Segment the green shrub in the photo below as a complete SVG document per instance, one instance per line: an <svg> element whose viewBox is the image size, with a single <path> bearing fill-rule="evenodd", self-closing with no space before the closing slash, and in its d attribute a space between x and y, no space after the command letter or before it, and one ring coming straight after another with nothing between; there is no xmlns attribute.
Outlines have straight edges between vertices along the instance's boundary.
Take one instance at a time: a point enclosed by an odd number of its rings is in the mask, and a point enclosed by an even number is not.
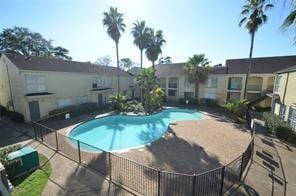
<svg viewBox="0 0 296 196"><path fill-rule="evenodd" d="M266 127L274 134L276 134L276 131L281 127L289 127L288 123L287 123L280 118L279 116L269 112L264 112L263 115L263 119L265 123L265 127Z"/></svg>
<svg viewBox="0 0 296 196"><path fill-rule="evenodd" d="M283 121L279 116L269 112L265 112L263 113L263 117L265 124L265 126L275 135L279 138L283 140L287 141L291 143L296 144L296 132L294 132L287 122Z"/></svg>
<svg viewBox="0 0 296 196"><path fill-rule="evenodd" d="M110 95L110 98L113 104L114 108L114 110L116 110L120 112L126 112L127 110L127 106L128 108L127 104L128 96L126 96L120 93L118 95L117 93L113 95Z"/></svg>
<svg viewBox="0 0 296 196"><path fill-rule="evenodd" d="M97 103L86 103L78 105L74 105L68 106L63 108L55 109L49 112L49 114L50 116L58 114L64 112L69 112L71 116L78 116L84 114L93 112L100 108L102 108L97 105Z"/></svg>
<svg viewBox="0 0 296 196"><path fill-rule="evenodd" d="M24 116L21 114L17 112L11 111L7 111L6 114L8 118L15 122L22 123L24 123Z"/></svg>
<svg viewBox="0 0 296 196"><path fill-rule="evenodd" d="M14 145L2 148L1 150L0 148L0 161L3 165L7 173L9 179L12 180L14 179L15 175L15 169L20 166L21 162L22 161L18 158L12 160L8 160L6 157L8 154L17 150L21 149L21 145L17 144L19 145Z"/></svg>
<svg viewBox="0 0 296 196"><path fill-rule="evenodd" d="M0 116L4 116L5 115L7 111L5 107L0 105Z"/></svg>
<svg viewBox="0 0 296 196"><path fill-rule="evenodd" d="M243 99L240 100L232 102L230 102L224 105L224 107L232 113L233 113L235 118L236 118L236 121L240 120L238 119L240 118L244 118L245 114L246 114L247 108L246 103L247 105L247 100Z"/></svg>

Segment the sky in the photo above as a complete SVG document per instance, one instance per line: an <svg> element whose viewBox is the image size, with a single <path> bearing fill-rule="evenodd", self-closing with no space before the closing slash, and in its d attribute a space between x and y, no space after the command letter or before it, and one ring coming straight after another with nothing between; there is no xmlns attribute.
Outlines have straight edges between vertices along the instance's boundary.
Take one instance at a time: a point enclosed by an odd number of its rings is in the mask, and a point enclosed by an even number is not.
<svg viewBox="0 0 296 196"><path fill-rule="evenodd" d="M218 64L225 64L225 59L249 57L250 37L246 29L238 26L241 8L246 0L146 0L33 0L0 0L0 32L4 28L9 28L14 26L27 27L32 31L41 33L45 38L54 40L52 45L66 47L75 61L89 61L94 62L98 57L110 55L115 63L115 45L113 41L106 33L106 28L102 26L103 12L107 12L110 6L117 7L119 12L124 14L124 21L126 25L126 29L119 42L119 58L130 58L138 64L140 60L140 52L133 42L131 31L133 24L136 20L146 20L146 25L157 30L162 30L166 43L162 49L162 57L170 56L174 63L187 61L190 55L204 53L213 65ZM296 31L292 30L284 32L279 27L291 9L290 3L283 4L283 0L274 0L276 7L267 12L269 19L267 23L259 29L255 38L254 57L269 56L294 55L296 47L292 42ZM144 57L144 67L151 66L150 62Z"/></svg>

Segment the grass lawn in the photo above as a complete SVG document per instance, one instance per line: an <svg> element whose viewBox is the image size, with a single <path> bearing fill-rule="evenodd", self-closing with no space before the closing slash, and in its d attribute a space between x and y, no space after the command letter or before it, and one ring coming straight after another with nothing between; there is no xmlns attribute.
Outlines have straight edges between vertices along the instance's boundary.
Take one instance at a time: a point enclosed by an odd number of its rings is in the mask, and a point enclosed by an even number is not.
<svg viewBox="0 0 296 196"><path fill-rule="evenodd" d="M33 172L29 174L19 178L14 181L13 184L15 188L13 192L12 191L12 196L40 196L47 183L49 177L52 171L49 162L46 162L49 160L44 156L39 154L39 158L40 164L43 167L40 169L38 169Z"/></svg>

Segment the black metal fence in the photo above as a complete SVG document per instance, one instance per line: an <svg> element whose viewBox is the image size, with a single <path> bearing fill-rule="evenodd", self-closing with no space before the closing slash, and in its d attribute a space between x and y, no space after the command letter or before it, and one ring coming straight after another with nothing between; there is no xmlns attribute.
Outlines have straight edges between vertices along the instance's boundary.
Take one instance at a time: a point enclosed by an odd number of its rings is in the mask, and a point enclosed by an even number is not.
<svg viewBox="0 0 296 196"><path fill-rule="evenodd" d="M254 145L254 139L252 139L243 154L228 164L219 168L199 174L190 175L163 171L152 168L120 156L102 150L90 145L66 136L38 122L33 122L36 139L58 152L82 165L87 167L102 175L111 181L117 184L122 185L142 195L155 195L164 196L168 195L172 196L187 195L198 196L196 195L218 196L222 195L228 191L232 186L240 181L245 170L252 157Z"/></svg>

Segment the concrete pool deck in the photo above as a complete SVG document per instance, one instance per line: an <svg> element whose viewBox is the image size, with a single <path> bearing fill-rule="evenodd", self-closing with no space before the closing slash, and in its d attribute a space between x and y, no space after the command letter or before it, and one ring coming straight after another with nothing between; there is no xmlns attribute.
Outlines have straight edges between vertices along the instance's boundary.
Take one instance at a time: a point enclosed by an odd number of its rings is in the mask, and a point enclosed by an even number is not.
<svg viewBox="0 0 296 196"><path fill-rule="evenodd" d="M119 153L114 153L118 155L157 169L174 172L186 173L191 174L196 173L196 174L227 164L242 154L249 143L251 138L249 133L238 125L231 122L229 118L218 113L214 113L202 112L207 117L200 120L178 121L170 126L166 134L158 140L153 142L149 145L135 149L122 151ZM58 130L60 134L67 135L74 125L91 119L98 118L97 113L76 119L70 119L73 123L67 123Z"/></svg>

